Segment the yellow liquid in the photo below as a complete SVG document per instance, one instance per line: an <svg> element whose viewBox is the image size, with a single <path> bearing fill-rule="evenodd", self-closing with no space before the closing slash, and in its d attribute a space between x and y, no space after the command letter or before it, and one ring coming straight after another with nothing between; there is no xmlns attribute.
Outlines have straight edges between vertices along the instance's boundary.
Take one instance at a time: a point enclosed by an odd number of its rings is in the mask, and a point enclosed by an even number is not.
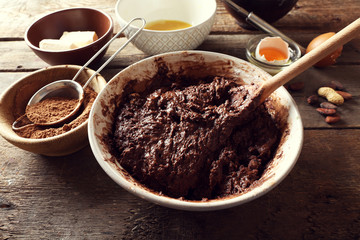
<svg viewBox="0 0 360 240"><path fill-rule="evenodd" d="M167 31L171 30L175 30L187 28L192 26L192 25L182 21L174 20L156 20L158 21L153 21L148 23L145 25L145 29L152 30Z"/></svg>

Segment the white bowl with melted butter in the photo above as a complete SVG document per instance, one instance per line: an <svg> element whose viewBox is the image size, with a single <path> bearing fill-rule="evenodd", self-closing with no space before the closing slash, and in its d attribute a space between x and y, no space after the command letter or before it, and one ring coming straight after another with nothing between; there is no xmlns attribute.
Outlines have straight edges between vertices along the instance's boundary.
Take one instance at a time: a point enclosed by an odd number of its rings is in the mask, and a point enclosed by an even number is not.
<svg viewBox="0 0 360 240"><path fill-rule="evenodd" d="M133 40L133 44L139 49L145 53L151 55L168 52L182 50L188 50L195 49L203 42L210 32L215 19L216 7L216 0L199 0L195 1L191 0L174 1L162 0L118 0L115 9L116 17L121 27L123 27L132 19L136 17L141 17L145 19L147 23L144 30ZM140 23L134 23L123 33L129 38L139 29Z"/></svg>

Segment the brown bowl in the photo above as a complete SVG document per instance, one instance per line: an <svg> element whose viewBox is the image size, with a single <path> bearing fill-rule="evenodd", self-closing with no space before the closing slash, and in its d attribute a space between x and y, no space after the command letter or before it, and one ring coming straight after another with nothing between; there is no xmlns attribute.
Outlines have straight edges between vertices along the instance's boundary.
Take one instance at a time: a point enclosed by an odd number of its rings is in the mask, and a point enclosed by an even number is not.
<svg viewBox="0 0 360 240"><path fill-rule="evenodd" d="M113 22L110 16L106 13L97 9L87 8L70 8L57 11L49 14L33 22L26 31L24 37L27 44L41 59L51 65L70 64L83 65L99 50L110 40L113 34ZM48 51L39 48L39 42L44 39L59 39L64 31L95 31L99 39L88 45L80 48L63 51ZM94 63L99 61L103 56L107 49L106 49L95 59Z"/></svg>
<svg viewBox="0 0 360 240"><path fill-rule="evenodd" d="M24 114L25 108L28 101L35 92L42 87L54 81L64 79L71 79L80 68L80 66L68 65L61 65L46 68L36 71L20 79L3 92L0 98L0 135L10 143L20 148L31 152L49 156L61 156L73 153L88 145L87 128L88 120L71 130L56 136L38 139L33 139L21 137L13 131L12 126L13 122L20 116ZM99 93L106 85L106 81L102 76L98 74L89 85L95 92ZM86 68L79 76L76 81L83 83L96 71Z"/></svg>

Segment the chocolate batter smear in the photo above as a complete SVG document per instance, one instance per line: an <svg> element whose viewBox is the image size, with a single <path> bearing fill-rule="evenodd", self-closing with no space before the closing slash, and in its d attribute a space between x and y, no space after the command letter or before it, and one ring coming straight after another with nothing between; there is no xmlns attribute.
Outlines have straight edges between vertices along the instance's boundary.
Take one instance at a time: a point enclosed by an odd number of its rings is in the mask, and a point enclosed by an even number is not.
<svg viewBox="0 0 360 240"><path fill-rule="evenodd" d="M257 106L256 98L258 89L256 85L244 86L237 84L234 80L221 77L210 77L203 79L189 79L185 77L177 77L170 79L162 79L153 81L151 90L146 93L131 93L126 95L116 114L111 138L112 151L117 160L135 179L149 188L167 196L189 200L201 200L214 199L242 193L261 177L266 166L273 157L281 137L281 132L263 104Z"/></svg>

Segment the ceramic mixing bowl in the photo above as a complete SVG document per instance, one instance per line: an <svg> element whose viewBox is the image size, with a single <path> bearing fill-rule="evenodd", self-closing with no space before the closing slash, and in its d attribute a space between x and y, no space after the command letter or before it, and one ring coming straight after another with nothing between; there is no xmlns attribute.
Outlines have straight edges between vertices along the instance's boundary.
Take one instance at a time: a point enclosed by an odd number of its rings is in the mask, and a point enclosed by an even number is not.
<svg viewBox="0 0 360 240"><path fill-rule="evenodd" d="M183 29L167 31L152 30L144 29L140 35L134 39L133 43L137 48L150 55L173 51L194 49L202 43L210 32L215 19L216 7L216 0L199 0L195 1L191 0L174 1L162 0L149 0L145 1L139 0L118 0L115 9L117 19L121 27L124 27L132 18L141 17L145 19L147 23L159 20L175 20L185 22L193 26ZM133 24L125 31L125 35L129 38L140 26Z"/></svg>
<svg viewBox="0 0 360 240"><path fill-rule="evenodd" d="M99 50L110 40L113 34L113 20L107 13L96 9L82 7L84 8L71 8L59 10L44 16L34 21L27 29L24 37L27 44L41 59L51 65L72 64L79 65L83 65ZM64 31L95 31L99 39L90 44L79 48L69 50L57 51L40 49L39 42L44 39L59 39ZM107 51L105 50L95 59L94 63L99 61Z"/></svg>
<svg viewBox="0 0 360 240"><path fill-rule="evenodd" d="M171 73L194 77L217 76L234 77L247 83L263 81L271 77L267 72L243 60L230 56L218 53L197 51L179 51L181 52L166 53L148 58L134 64L120 72L113 78L99 95L94 104L90 114L88 127L90 146L97 160L106 173L117 183L128 191L142 198L163 206L177 209L199 211L223 209L242 204L257 198L271 190L285 178L294 166L301 151L303 139L303 128L301 118L295 102L285 88L281 87L273 93L271 97L276 104L270 114L279 116L282 110L280 121L287 126L282 133L281 141L273 159L260 179L245 192L218 199L203 201L194 201L177 199L165 196L147 188L135 180L115 161L108 144L103 138L111 131L117 104L114 100L120 99L126 85L129 81L135 80L133 88L140 93L145 90L148 83L159 70L159 62L165 63Z"/></svg>

